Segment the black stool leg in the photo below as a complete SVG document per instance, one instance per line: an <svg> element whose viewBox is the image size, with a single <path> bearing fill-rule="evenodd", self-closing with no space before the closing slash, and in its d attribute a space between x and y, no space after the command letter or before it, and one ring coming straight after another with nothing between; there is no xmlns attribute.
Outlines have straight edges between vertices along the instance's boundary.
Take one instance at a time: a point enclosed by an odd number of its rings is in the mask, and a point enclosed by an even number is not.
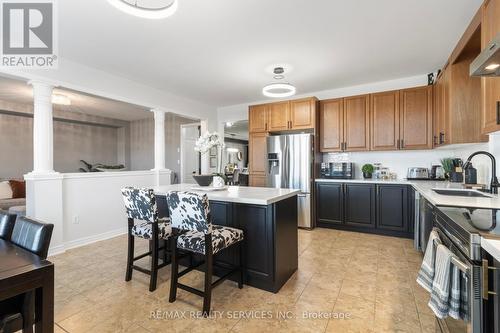
<svg viewBox="0 0 500 333"><path fill-rule="evenodd" d="M134 248L134 237L131 233L131 229L134 223L133 219L129 218L128 221L128 245L127 264L125 280L126 281L130 281L132 277L133 268Z"/></svg>
<svg viewBox="0 0 500 333"><path fill-rule="evenodd" d="M158 236L158 227L157 223L153 223L152 225L153 231L152 236L153 234L153 237L151 241L152 245L151 247L152 249L151 272L149 292L155 291L157 282L158 262L159 243Z"/></svg>
<svg viewBox="0 0 500 333"><path fill-rule="evenodd" d="M171 249L170 253L171 259L171 281L169 300L170 303L175 302L176 298L177 291L178 273L178 265L179 267L178 261L177 238L175 237L171 237L170 240Z"/></svg>
<svg viewBox="0 0 500 333"><path fill-rule="evenodd" d="M244 273L245 275L244 268L244 241L241 241L239 247L239 268L240 272L238 284L238 288L241 289L243 288L244 278Z"/></svg>
<svg viewBox="0 0 500 333"><path fill-rule="evenodd" d="M204 293L203 310L203 316L208 317L210 313L211 296L212 288L212 284L213 264L212 241L211 234L207 234L205 237L205 279Z"/></svg>

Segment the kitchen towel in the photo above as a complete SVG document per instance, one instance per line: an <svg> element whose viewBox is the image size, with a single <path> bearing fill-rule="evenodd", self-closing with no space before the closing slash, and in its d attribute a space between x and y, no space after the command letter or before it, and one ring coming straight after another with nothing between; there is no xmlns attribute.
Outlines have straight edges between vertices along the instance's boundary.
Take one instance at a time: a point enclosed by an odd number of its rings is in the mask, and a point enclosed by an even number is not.
<svg viewBox="0 0 500 333"><path fill-rule="evenodd" d="M468 310L468 281L466 273L459 270L452 262L451 285L451 290L450 305L449 316L455 319L469 321Z"/></svg>
<svg viewBox="0 0 500 333"><path fill-rule="evenodd" d="M429 237L425 252L424 258L416 280L421 286L429 292L433 291L432 290L432 285L434 277L435 269L436 246L441 243L439 236L436 230L432 230Z"/></svg>
<svg viewBox="0 0 500 333"><path fill-rule="evenodd" d="M451 287L450 283L452 271L451 261L453 254L450 250L440 243L436 248L435 268L435 272L432 285L431 298L428 305L433 311L436 316L441 319L445 318L450 313L450 305ZM458 294L460 294L459 290Z"/></svg>

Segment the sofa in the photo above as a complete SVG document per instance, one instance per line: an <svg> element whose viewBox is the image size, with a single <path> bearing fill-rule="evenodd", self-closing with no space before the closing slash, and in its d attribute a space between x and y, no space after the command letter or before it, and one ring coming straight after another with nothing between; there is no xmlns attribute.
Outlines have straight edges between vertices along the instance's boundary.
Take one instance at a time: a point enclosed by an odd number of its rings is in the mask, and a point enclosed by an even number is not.
<svg viewBox="0 0 500 333"><path fill-rule="evenodd" d="M0 180L0 210L8 210L12 207L19 207L26 206L25 189L25 185L24 181L16 180Z"/></svg>

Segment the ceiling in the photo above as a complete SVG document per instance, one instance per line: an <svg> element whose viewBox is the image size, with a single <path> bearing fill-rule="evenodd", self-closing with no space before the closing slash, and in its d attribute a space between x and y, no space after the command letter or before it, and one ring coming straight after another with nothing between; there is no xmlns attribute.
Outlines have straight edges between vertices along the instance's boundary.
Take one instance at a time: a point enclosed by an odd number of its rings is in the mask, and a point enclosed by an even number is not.
<svg viewBox="0 0 500 333"><path fill-rule="evenodd" d="M273 64L286 64L292 69L285 78L297 86L298 94L430 73L442 66L483 0L342 0L259 0L245 1L223 0L179 0L178 11L171 17L161 20L149 20L127 15L111 6L105 0L59 1L59 52L62 57L124 77L160 89L214 106L223 106L262 100L261 88L272 80L271 69Z"/></svg>
<svg viewBox="0 0 500 333"><path fill-rule="evenodd" d="M243 120L231 123L231 127L226 123L224 127L224 136L228 138L230 138L248 141L249 135L248 120Z"/></svg>
<svg viewBox="0 0 500 333"><path fill-rule="evenodd" d="M152 113L146 108L139 106L83 93L67 89L56 88L53 93L66 96L70 98L71 102L70 106L57 105L56 108L66 111L83 113L95 116L131 121L152 117ZM33 89L25 82L4 77L0 77L0 100L14 103L27 104L33 105Z"/></svg>

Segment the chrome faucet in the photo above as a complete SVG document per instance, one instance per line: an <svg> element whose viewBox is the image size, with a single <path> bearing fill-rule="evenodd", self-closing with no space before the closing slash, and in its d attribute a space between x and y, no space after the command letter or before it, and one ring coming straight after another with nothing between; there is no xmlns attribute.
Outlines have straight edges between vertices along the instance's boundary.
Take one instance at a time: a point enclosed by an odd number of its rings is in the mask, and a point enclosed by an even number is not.
<svg viewBox="0 0 500 333"><path fill-rule="evenodd" d="M497 178L496 173L496 160L494 156L490 153L485 151L478 151L473 153L468 157L468 158L464 165L464 169L466 169L471 162L472 158L476 156L477 155L484 155L488 156L491 160L492 166L492 171L490 183L490 193L497 194L498 192L498 188L500 185Z"/></svg>

